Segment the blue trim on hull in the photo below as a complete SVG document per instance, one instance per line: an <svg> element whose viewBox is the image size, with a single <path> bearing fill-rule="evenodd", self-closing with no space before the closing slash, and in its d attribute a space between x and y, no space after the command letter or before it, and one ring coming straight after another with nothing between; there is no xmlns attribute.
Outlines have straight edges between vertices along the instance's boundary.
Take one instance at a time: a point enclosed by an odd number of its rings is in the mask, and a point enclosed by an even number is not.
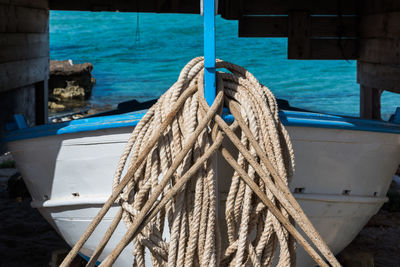
<svg viewBox="0 0 400 267"><path fill-rule="evenodd" d="M0 142L10 142L25 139L64 134L91 131L103 130L113 128L132 127L136 126L147 110L117 115L106 116L75 120L67 122L43 125L9 132L4 134ZM307 112L287 111L280 111L279 115L281 120L285 126L324 128L363 131L380 132L385 133L400 134L400 125L387 122L361 119L349 117ZM233 116L224 112L223 117L228 122L233 122Z"/></svg>

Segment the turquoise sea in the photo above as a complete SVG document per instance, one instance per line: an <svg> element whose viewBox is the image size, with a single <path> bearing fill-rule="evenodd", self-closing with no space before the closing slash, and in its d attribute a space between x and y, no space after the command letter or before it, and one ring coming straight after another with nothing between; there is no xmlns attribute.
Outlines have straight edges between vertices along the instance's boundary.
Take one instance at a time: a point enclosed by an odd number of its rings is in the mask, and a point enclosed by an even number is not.
<svg viewBox="0 0 400 267"><path fill-rule="evenodd" d="M196 15L116 13L112 12L70 12L50 11L50 51L51 59L63 60L71 59L76 63L91 62L94 66L93 74L97 80L90 102L93 106L102 107L133 99L141 101L158 97L176 81L180 70L190 59L203 54L202 16ZM359 86L356 82L356 62L341 60L326 61L322 60L305 61L295 60L286 60L287 40L283 38L238 38L238 26L236 21L226 21L219 17L216 22L217 36L217 57L241 65L249 70L279 98L287 99L292 106L323 112L359 116ZM382 111L384 118L388 118L390 114L394 112L396 105L400 105L400 96L385 91L382 98Z"/></svg>

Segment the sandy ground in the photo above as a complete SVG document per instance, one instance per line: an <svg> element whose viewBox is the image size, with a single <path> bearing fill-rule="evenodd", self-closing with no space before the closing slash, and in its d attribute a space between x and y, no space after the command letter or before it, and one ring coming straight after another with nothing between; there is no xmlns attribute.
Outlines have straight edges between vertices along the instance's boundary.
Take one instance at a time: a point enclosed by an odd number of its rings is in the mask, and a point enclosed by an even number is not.
<svg viewBox="0 0 400 267"><path fill-rule="evenodd" d="M16 198L10 198L7 188L8 184L8 179L17 172L15 169L0 169L0 267L39 266L37 267L49 266L52 259L52 252L59 250L67 250L68 246L41 216L38 211L30 207L30 197ZM344 251L342 255L349 258L366 257L374 261L376 266L388 267L389 266L400 266L400 211L392 212L381 210L378 214L374 216L358 236ZM350 265L353 266L370 266L372 265ZM365 260L361 260L358 262L365 262ZM361 254L365 256L357 256Z"/></svg>

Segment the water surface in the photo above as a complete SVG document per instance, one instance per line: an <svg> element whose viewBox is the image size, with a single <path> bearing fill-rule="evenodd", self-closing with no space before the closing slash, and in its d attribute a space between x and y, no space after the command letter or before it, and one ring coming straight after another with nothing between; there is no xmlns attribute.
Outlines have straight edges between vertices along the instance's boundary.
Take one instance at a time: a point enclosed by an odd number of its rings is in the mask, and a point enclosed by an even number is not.
<svg viewBox="0 0 400 267"><path fill-rule="evenodd" d="M76 63L91 62L94 66L93 74L97 80L90 102L94 105L101 106L112 105L135 98L140 101L152 99L159 96L175 82L182 67L192 58L203 54L202 18L198 15L156 14L147 14L104 12L70 12L50 11L50 51L51 59L63 60L71 59ZM217 57L241 65L249 70L279 98L287 99L294 106L317 111L358 116L359 112L359 86L356 82L356 61L334 60L287 60L287 38L238 38L238 26L236 21L228 21L218 17L216 22L217 36ZM396 103L400 103L400 96L385 92L382 99L384 118L395 111Z"/></svg>

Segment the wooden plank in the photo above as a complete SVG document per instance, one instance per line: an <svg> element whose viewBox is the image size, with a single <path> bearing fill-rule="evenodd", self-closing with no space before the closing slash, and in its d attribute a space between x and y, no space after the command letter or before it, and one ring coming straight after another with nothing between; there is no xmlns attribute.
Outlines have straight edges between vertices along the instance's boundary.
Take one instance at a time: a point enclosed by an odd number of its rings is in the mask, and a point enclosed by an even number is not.
<svg viewBox="0 0 400 267"><path fill-rule="evenodd" d="M46 124L48 121L48 80L46 79L35 84L35 115L36 125Z"/></svg>
<svg viewBox="0 0 400 267"><path fill-rule="evenodd" d="M400 12L389 12L391 13L386 13L362 16L360 20L360 38L400 38Z"/></svg>
<svg viewBox="0 0 400 267"><path fill-rule="evenodd" d="M35 33L48 32L49 28L49 24L48 20L49 16L49 11L44 9L34 9L25 7L21 7L10 5L0 4L0 33L3 32L13 33L14 32L31 33Z"/></svg>
<svg viewBox="0 0 400 267"><path fill-rule="evenodd" d="M359 61L357 63L357 82L368 87L377 88L384 90L391 91L396 93L400 93L400 66L386 65L370 63Z"/></svg>
<svg viewBox="0 0 400 267"><path fill-rule="evenodd" d="M358 58L358 41L355 39L313 39L311 42L311 54L309 59L325 59L340 60L338 59L347 60L353 60Z"/></svg>
<svg viewBox="0 0 400 267"><path fill-rule="evenodd" d="M44 9L48 9L49 4L49 0L33 0L35 1L29 0L0 0L0 4L4 4L11 5L26 7L37 8Z"/></svg>
<svg viewBox="0 0 400 267"><path fill-rule="evenodd" d="M312 16L311 19L312 33L312 37L356 37L358 34L358 18L355 16L334 16L330 17L326 16L325 17L319 16Z"/></svg>
<svg viewBox="0 0 400 267"><path fill-rule="evenodd" d="M360 14L366 15L371 14L375 14L391 12L400 12L400 1L398 0L362 0L360 6Z"/></svg>
<svg viewBox="0 0 400 267"><path fill-rule="evenodd" d="M28 45L4 46L0 46L0 62L3 63L23 60L30 59L45 57L49 57L49 47L48 43L37 43Z"/></svg>
<svg viewBox="0 0 400 267"><path fill-rule="evenodd" d="M298 11L294 11L289 14L288 21L288 58L309 58L311 53L311 45L310 41L311 35L311 20L308 12Z"/></svg>
<svg viewBox="0 0 400 267"><path fill-rule="evenodd" d="M0 46L17 45L26 44L30 44L48 42L49 40L49 34L48 32L46 33L0 33Z"/></svg>
<svg viewBox="0 0 400 267"><path fill-rule="evenodd" d="M218 14L222 14L220 15L225 19L231 20L233 19L237 20L238 19L242 16L243 2L245 1L241 0L230 0L228 1L219 1L218 6Z"/></svg>
<svg viewBox="0 0 400 267"><path fill-rule="evenodd" d="M49 75L49 57L42 57L44 58L33 59L14 62L4 63L0 64L0 92L24 86L36 83L37 82L48 79Z"/></svg>
<svg viewBox="0 0 400 267"><path fill-rule="evenodd" d="M307 11L311 14L324 15L340 14L345 15L353 15L357 14L357 0L327 0L323 1L317 0L301 0L303 1L295 0L247 0L243 2L243 15L274 15L287 14L291 11L296 10L303 11Z"/></svg>
<svg viewBox="0 0 400 267"><path fill-rule="evenodd" d="M267 16L263 17L255 16L246 16L239 19L239 28L238 32L240 37L288 37L288 16Z"/></svg>
<svg viewBox="0 0 400 267"><path fill-rule="evenodd" d="M364 85L360 85L360 117L362 118L369 119L373 119L377 120L381 119L381 100L382 90L376 88L372 88Z"/></svg>
<svg viewBox="0 0 400 267"><path fill-rule="evenodd" d="M63 0L50 0L50 10L70 10L93 11L109 11L132 12L146 12L169 13L187 13L200 14L200 5L198 1L194 0L181 0L177 2L173 0L166 0L163 4L159 5L159 2L155 0L146 1L136 0L116 0L112 1L106 0L99 0L95 1L87 0L71 0L67 1Z"/></svg>
<svg viewBox="0 0 400 267"><path fill-rule="evenodd" d="M288 16L244 16L239 19L239 37L288 37ZM324 16L325 17L317 16L311 16L311 37L357 37L357 17L340 17L336 16L332 17Z"/></svg>
<svg viewBox="0 0 400 267"><path fill-rule="evenodd" d="M359 57L361 61L366 62L374 63L389 64L400 65L400 39L391 39L385 38L387 39L361 39L360 44Z"/></svg>
<svg viewBox="0 0 400 267"><path fill-rule="evenodd" d="M49 57L49 40L48 33L36 34L24 34L20 33L14 34L8 34L0 33L0 63L4 63L9 62L44 57Z"/></svg>
<svg viewBox="0 0 400 267"><path fill-rule="evenodd" d="M49 0L13 0L9 0L10 4L18 6L27 7L44 9L48 9L49 5Z"/></svg>

